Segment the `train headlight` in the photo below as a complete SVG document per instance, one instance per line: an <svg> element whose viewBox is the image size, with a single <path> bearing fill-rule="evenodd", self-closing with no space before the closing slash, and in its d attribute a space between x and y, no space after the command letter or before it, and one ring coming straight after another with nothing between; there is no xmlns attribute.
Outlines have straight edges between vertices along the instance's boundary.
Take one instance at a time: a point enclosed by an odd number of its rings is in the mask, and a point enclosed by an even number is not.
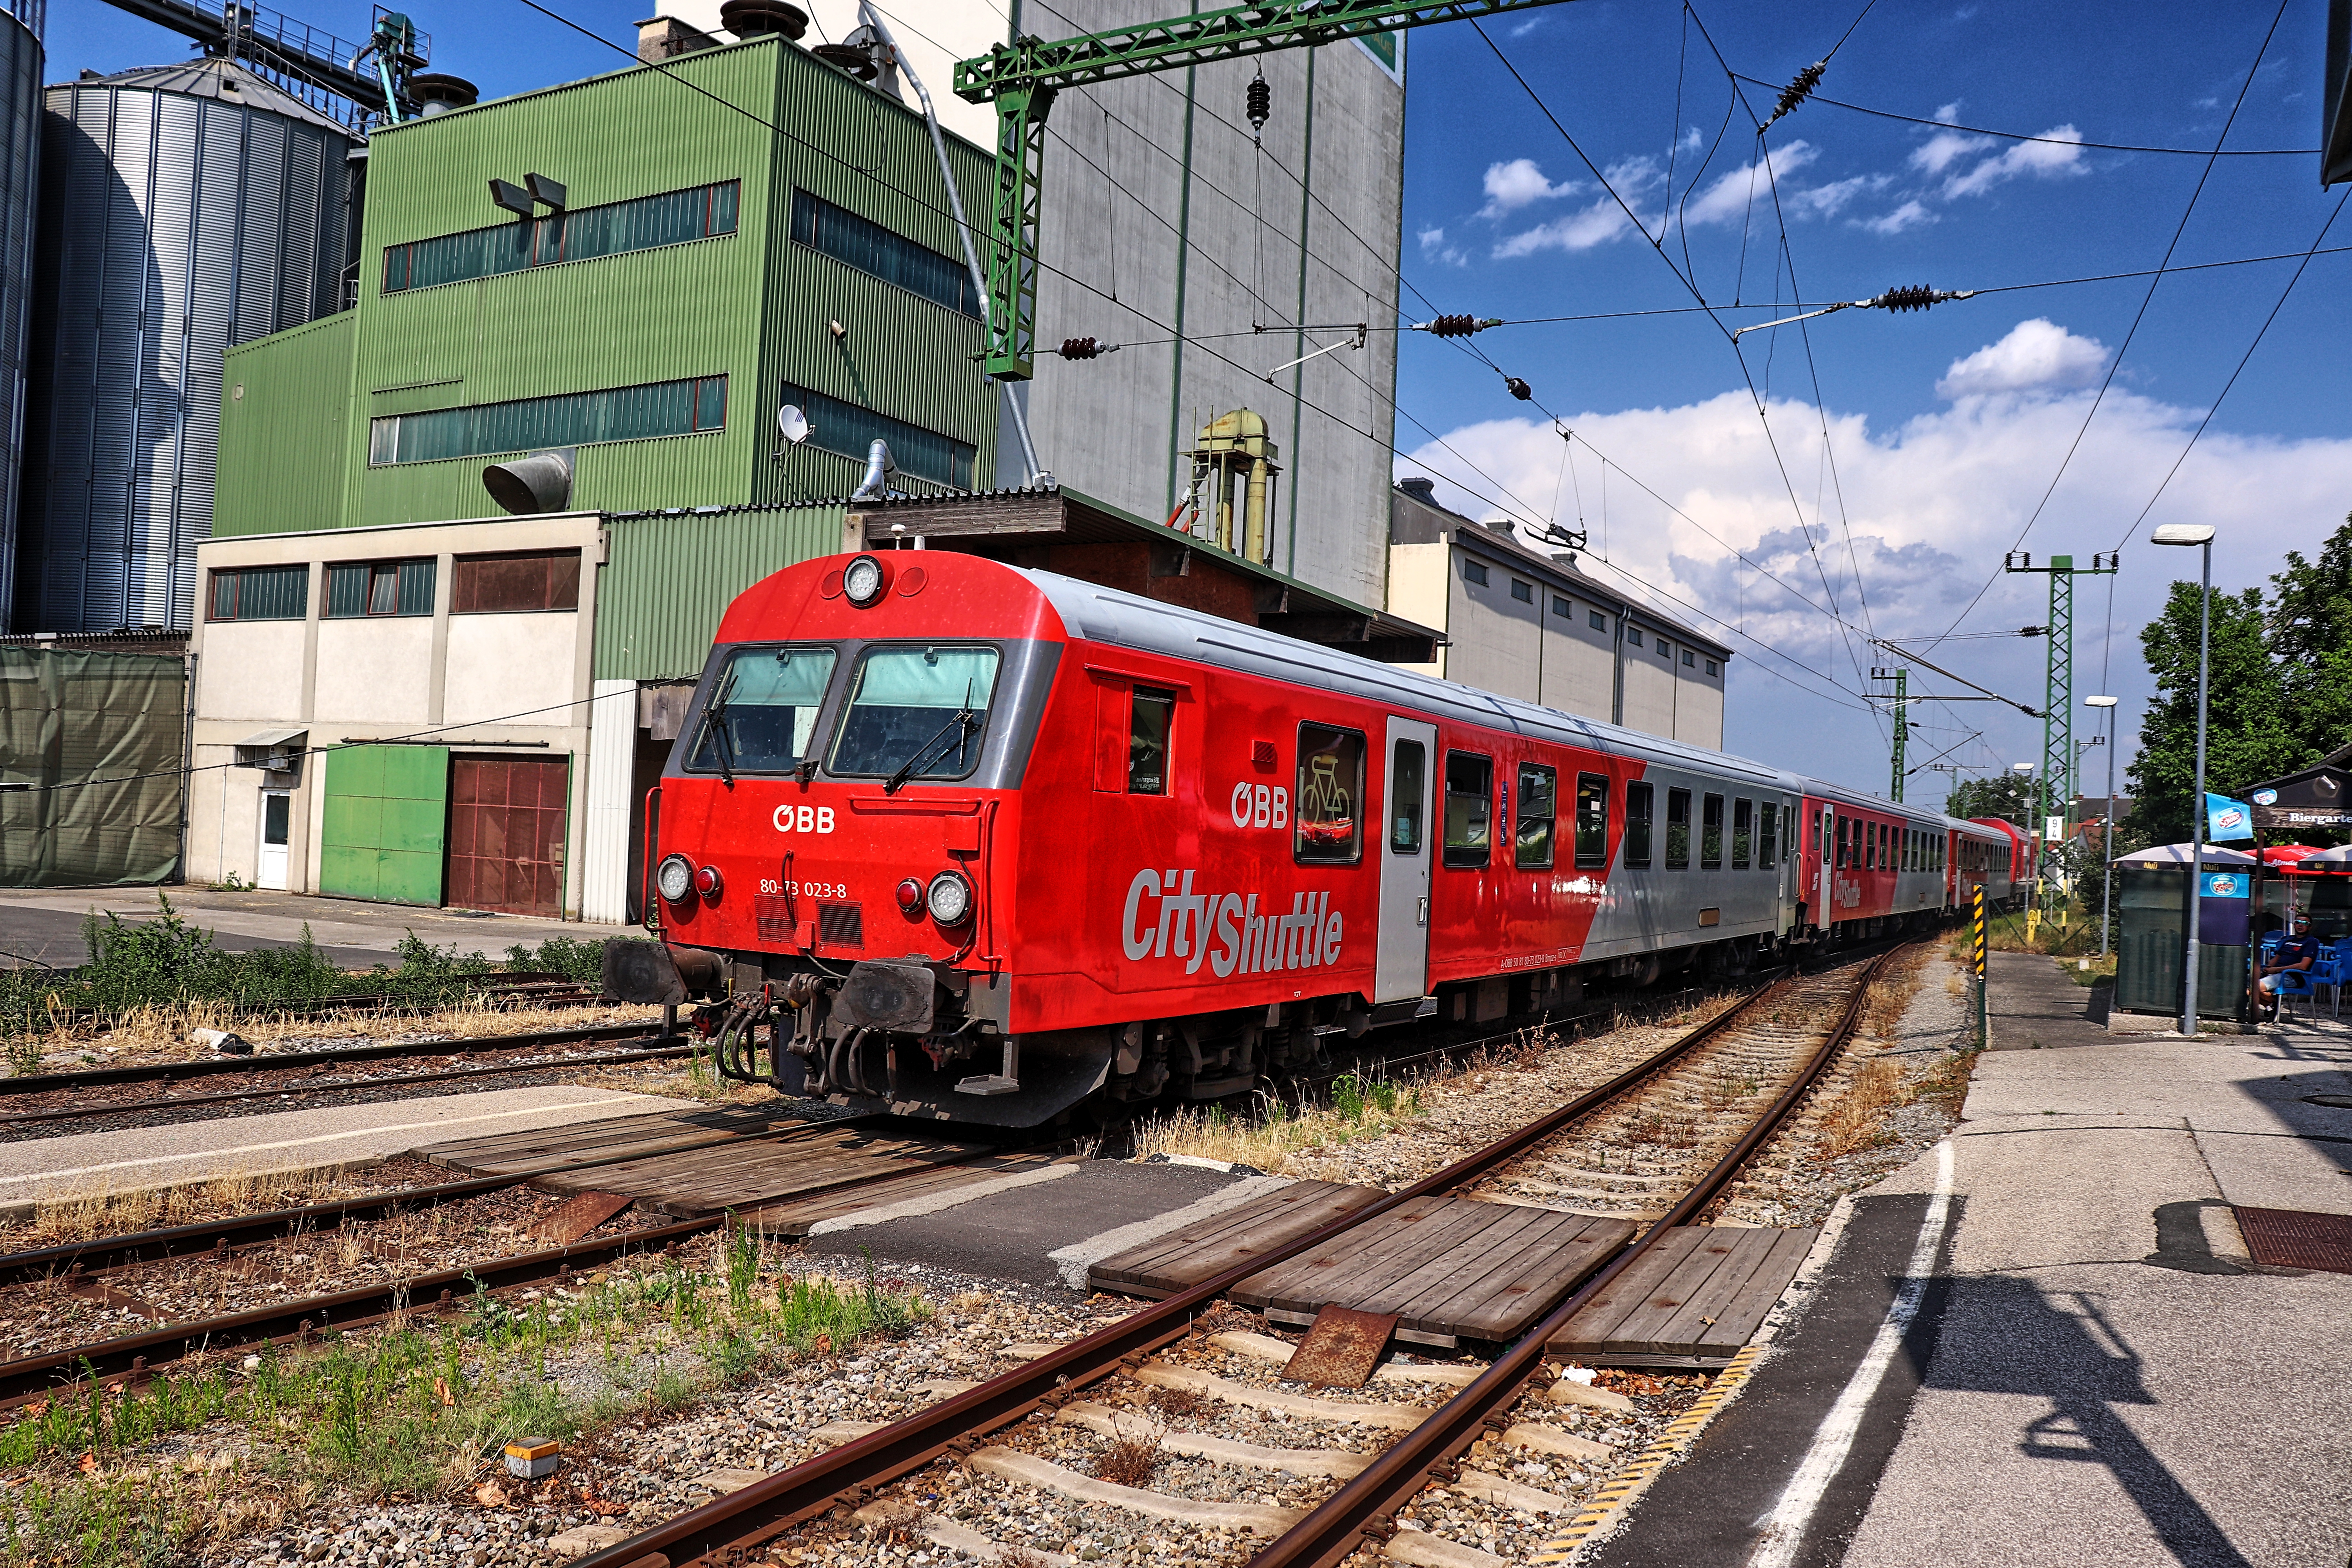
<svg viewBox="0 0 2352 1568"><path fill-rule="evenodd" d="M695 872L693 881L695 889L706 899L717 900L722 891L723 880L720 873L715 866L704 866Z"/></svg>
<svg viewBox="0 0 2352 1568"><path fill-rule="evenodd" d="M869 607L881 598L887 586L887 576L882 563L873 555L859 555L845 570L843 581L844 593L852 604L861 608Z"/></svg>
<svg viewBox="0 0 2352 1568"><path fill-rule="evenodd" d="M657 889L664 898L672 902L681 902L688 899L692 889L694 868L683 855L673 854L665 858L656 868L656 879Z"/></svg>
<svg viewBox="0 0 2352 1568"><path fill-rule="evenodd" d="M926 900L930 914L942 926L959 926L970 918L973 902L971 884L960 874L952 870L940 872L929 882Z"/></svg>

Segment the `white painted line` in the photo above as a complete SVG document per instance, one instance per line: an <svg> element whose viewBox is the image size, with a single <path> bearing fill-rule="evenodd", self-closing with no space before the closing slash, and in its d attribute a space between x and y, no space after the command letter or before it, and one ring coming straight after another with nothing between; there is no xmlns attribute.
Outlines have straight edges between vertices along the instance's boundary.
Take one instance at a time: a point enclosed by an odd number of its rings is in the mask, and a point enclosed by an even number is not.
<svg viewBox="0 0 2352 1568"><path fill-rule="evenodd" d="M863 1209L815 1223L806 1234L810 1238L898 1219L931 1214L998 1193L1066 1176L1079 1168L1074 1164L1056 1164Z"/></svg>
<svg viewBox="0 0 2352 1568"><path fill-rule="evenodd" d="M1259 1176L1243 1179L1177 1209L1109 1230L1047 1254L1047 1260L1058 1266L1066 1286L1084 1290L1091 1263L1252 1200L1290 1184L1289 1177Z"/></svg>
<svg viewBox="0 0 2352 1568"><path fill-rule="evenodd" d="M473 1116L396 1124L367 1126L309 1137L210 1150L201 1150L36 1173L0 1180L0 1185L46 1182L129 1168L199 1161L362 1138L383 1133L421 1130L436 1130L478 1122L638 1100L646 1097L625 1093L597 1100L557 1102Z"/></svg>
<svg viewBox="0 0 2352 1568"><path fill-rule="evenodd" d="M1764 1537L1748 1561L1748 1568L1785 1568L1794 1560L1810 1521L1830 1485L1848 1458L1867 1405L1877 1390L1921 1304L1948 1225L1954 1174L1953 1144L1948 1138L1937 1144L1937 1179L1906 1270L1873 1342L1819 1427L1813 1439L1774 1507L1759 1521Z"/></svg>

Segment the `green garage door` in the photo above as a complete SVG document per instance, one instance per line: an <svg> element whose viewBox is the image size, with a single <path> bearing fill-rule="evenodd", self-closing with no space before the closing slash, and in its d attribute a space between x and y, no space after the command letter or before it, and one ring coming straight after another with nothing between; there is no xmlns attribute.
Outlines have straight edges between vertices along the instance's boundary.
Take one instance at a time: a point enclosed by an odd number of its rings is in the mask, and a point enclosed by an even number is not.
<svg viewBox="0 0 2352 1568"><path fill-rule="evenodd" d="M327 757L320 890L331 895L436 907L442 904L449 754L444 747L364 744L330 752Z"/></svg>

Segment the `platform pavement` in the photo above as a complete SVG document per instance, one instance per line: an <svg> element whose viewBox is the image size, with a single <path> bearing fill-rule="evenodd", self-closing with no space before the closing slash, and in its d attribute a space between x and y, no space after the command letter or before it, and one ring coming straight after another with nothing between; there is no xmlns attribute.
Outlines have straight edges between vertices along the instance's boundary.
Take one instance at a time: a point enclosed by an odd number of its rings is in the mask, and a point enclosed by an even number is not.
<svg viewBox="0 0 2352 1568"><path fill-rule="evenodd" d="M330 1169L403 1153L417 1146L452 1139L693 1108L683 1100L568 1085L551 1085L201 1121L0 1143L0 1218L28 1217L33 1205L220 1179Z"/></svg>
<svg viewBox="0 0 2352 1568"><path fill-rule="evenodd" d="M635 932L636 928L389 904L316 895L184 887L0 889L0 968L31 962L68 968L87 960L80 923L89 912L111 913L128 922L149 922L160 917L159 893L190 923L215 932L216 946L231 951L298 944L305 924L332 962L355 969L395 961L399 943L409 931L434 946L500 960L514 943L536 947L553 936L590 942Z"/></svg>
<svg viewBox="0 0 2352 1568"><path fill-rule="evenodd" d="M2025 1044L1981 1057L1950 1150L1948 1226L1933 1245L1915 1321L1890 1342L1887 1317L1937 1207L1937 1152L1856 1196L1816 1295L1755 1379L1634 1513L1630 1531L1587 1561L1690 1568L1927 1568L1973 1563L2017 1568L2342 1568L2352 1548L2352 1276L2260 1270L2246 1258L2228 1204L2352 1214L2352 1110L2309 1104L2305 1096L2352 1093L2352 1047L2330 1035L2077 1037L2065 1025L2084 993L2053 964L2023 958L1997 971L1992 1028ZM1874 1341L1895 1352L1878 1384L1856 1375ZM1831 1416L1853 1418L1842 1447Z"/></svg>

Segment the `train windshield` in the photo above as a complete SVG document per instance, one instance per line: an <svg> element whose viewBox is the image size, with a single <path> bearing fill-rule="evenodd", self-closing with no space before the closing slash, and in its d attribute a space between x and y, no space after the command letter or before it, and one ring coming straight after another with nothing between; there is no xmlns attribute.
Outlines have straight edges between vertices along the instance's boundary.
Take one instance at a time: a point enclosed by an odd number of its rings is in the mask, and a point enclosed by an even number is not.
<svg viewBox="0 0 2352 1568"><path fill-rule="evenodd" d="M834 649L821 647L742 649L731 655L714 685L687 765L702 771L790 772L807 754L837 658Z"/></svg>
<svg viewBox="0 0 2352 1568"><path fill-rule="evenodd" d="M999 652L991 647L876 647L866 652L856 667L847 707L827 766L834 774L890 775L893 779L964 777L975 768L999 667Z"/></svg>

